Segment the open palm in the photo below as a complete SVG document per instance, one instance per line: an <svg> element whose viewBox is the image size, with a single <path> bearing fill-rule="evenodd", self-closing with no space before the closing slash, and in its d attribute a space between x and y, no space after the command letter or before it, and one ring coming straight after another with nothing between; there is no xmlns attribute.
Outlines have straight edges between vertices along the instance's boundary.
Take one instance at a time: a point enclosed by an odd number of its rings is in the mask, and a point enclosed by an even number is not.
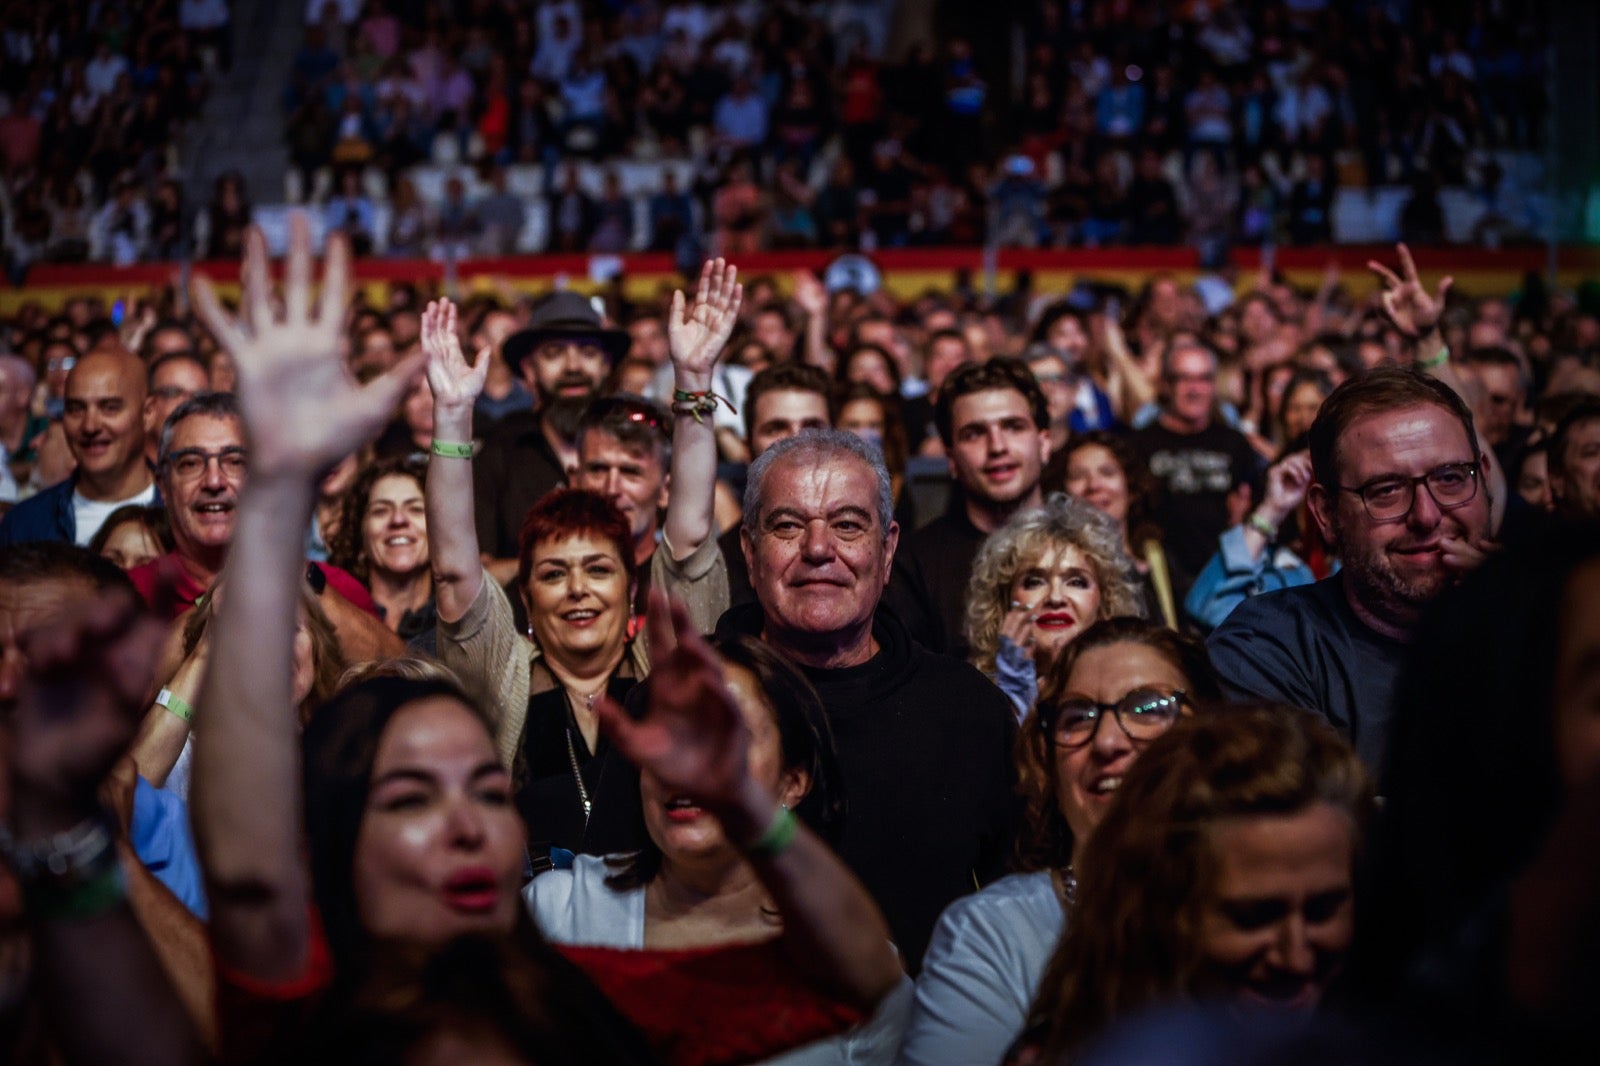
<svg viewBox="0 0 1600 1066"><path fill-rule="evenodd" d="M291 217L282 317L274 313L268 253L264 236L255 226L247 233L239 319L226 312L209 280L197 274L192 287L198 315L231 356L237 368L239 400L249 440L252 476L314 472L332 465L373 437L392 416L423 363L420 354L409 357L364 387L355 381L340 358L340 334L350 283L350 254L347 239L337 234L330 238L319 313L313 315L311 237L305 216L299 212Z"/></svg>
<svg viewBox="0 0 1600 1066"><path fill-rule="evenodd" d="M743 294L742 286L737 281L737 268L718 257L703 265L693 305L686 306L684 293L680 290L674 293L668 321L668 336L670 357L682 383L699 390L708 387L716 360L726 345L737 322Z"/></svg>
<svg viewBox="0 0 1600 1066"><path fill-rule="evenodd" d="M487 347L479 352L475 366L467 362L459 338L456 307L448 298L428 303L421 317L421 344L426 357L426 374L436 406L445 409L470 408L484 388L489 362Z"/></svg>

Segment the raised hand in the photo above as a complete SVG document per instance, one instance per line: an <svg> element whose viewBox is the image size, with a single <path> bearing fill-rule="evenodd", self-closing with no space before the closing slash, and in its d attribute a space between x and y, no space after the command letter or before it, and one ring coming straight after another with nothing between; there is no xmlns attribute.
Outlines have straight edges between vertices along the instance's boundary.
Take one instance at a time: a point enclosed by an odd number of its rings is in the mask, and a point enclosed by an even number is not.
<svg viewBox="0 0 1600 1066"><path fill-rule="evenodd" d="M808 316L820 316L826 313L828 305L828 295L822 283L808 270L795 271L793 278L794 287L793 299Z"/></svg>
<svg viewBox="0 0 1600 1066"><path fill-rule="evenodd" d="M304 214L292 214L282 316L274 314L268 252L263 234L254 226L248 231L242 272L241 317L237 320L226 312L209 280L197 274L192 289L198 315L232 357L237 370L239 398L250 446L251 477L308 476L327 468L376 435L422 369L423 355L415 353L363 388L348 372L340 356L340 336L350 285L349 242L341 235L330 236L319 313L313 316L311 236Z"/></svg>
<svg viewBox="0 0 1600 1066"><path fill-rule="evenodd" d="M618 749L643 771L653 774L668 792L689 796L713 812L735 805L748 778L749 731L735 700L723 682L723 664L695 629L685 605L657 590L652 590L647 617L649 647L673 649L653 662L643 717L636 720L613 701L603 697L596 705L601 725Z"/></svg>
<svg viewBox="0 0 1600 1066"><path fill-rule="evenodd" d="M60 831L97 805L96 791L131 742L141 719L165 625L144 611L136 598L120 590L85 598L23 636L22 646L29 667L11 715L9 755L14 809L45 832Z"/></svg>
<svg viewBox="0 0 1600 1066"><path fill-rule="evenodd" d="M701 392L710 387L712 371L736 324L744 290L737 280L737 268L720 258L704 263L693 305L687 306L682 289L674 293L668 319L668 338L670 355L680 388Z"/></svg>
<svg viewBox="0 0 1600 1066"><path fill-rule="evenodd" d="M1405 243L1396 245L1403 277L1375 260L1369 260L1366 266L1380 277L1385 286L1381 301L1386 314L1399 331L1414 341L1419 340L1434 329L1445 307L1447 296L1454 279L1449 276L1442 278L1435 292L1430 294L1422 283L1412 256Z"/></svg>
<svg viewBox="0 0 1600 1066"><path fill-rule="evenodd" d="M1259 508L1274 525L1279 525L1299 508L1306 496L1313 479L1312 466L1308 451L1303 450L1286 456L1266 471L1264 496Z"/></svg>
<svg viewBox="0 0 1600 1066"><path fill-rule="evenodd" d="M479 351L475 365L466 361L460 342L457 326L457 308L448 298L429 302L421 317L420 339L426 358L426 374L433 396L436 409L470 409L483 390L490 361L488 347Z"/></svg>

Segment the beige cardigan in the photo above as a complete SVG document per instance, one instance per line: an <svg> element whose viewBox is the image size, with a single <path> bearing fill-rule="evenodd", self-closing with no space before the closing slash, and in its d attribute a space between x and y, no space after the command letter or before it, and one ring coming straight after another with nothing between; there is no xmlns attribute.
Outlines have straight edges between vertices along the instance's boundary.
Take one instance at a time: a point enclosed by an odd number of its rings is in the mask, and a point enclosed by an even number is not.
<svg viewBox="0 0 1600 1066"><path fill-rule="evenodd" d="M438 658L460 678L470 694L486 709L494 723L497 754L503 765L510 769L519 750L530 697L556 688L558 682L543 659L542 650L516 628L512 606L502 586L485 570L479 593L462 618L450 624L441 619L438 626ZM675 562L665 541L650 559L652 585L685 601L697 629L709 634L730 602L726 567L715 539L710 537L690 558ZM635 638L627 643L617 676L642 679L649 674L649 656L643 640Z"/></svg>

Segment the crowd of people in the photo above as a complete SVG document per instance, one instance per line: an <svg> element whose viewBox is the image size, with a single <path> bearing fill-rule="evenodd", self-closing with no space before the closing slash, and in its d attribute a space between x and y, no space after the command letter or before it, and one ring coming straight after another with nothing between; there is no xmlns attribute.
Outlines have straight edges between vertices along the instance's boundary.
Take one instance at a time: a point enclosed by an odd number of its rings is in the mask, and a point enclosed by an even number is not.
<svg viewBox="0 0 1600 1066"><path fill-rule="evenodd" d="M316 287L309 220L295 215L280 276L259 230L247 229L236 305L198 274L189 294L152 293L117 327L90 298L16 316L0 364L0 431L10 504L0 523L0 693L7 725L0 793L0 1036L9 1062L244 1061L467 1059L526 1062L1054 1063L1059 1062L1294 1060L1360 1046L1363 1058L1450 1061L1592 1056L1600 762L1593 703L1600 648L1600 311L1529 277L1513 296L1466 295L1422 279L1406 247L1372 266L1379 291L1363 298L1331 274L1311 293L1267 271L1219 307L1183 278L1152 276L1137 293L929 293L910 303L801 276L746 277L720 257L656 304L624 306L562 290L515 301L393 287L383 305L352 289L350 242L333 238ZM905 476L911 456L943 458L952 482L944 510L922 515Z"/></svg>
<svg viewBox="0 0 1600 1066"><path fill-rule="evenodd" d="M6 268L14 281L34 262L173 260L189 253L194 212L186 203L174 152L180 133L198 119L212 83L231 58L232 31L227 0L163 0L153 3L66 4L49 10L26 2L7 3L0 12L0 167Z"/></svg>
<svg viewBox="0 0 1600 1066"><path fill-rule="evenodd" d="M1513 240L1520 231L1503 153L1538 149L1546 117L1545 20L1534 10L1424 1L1402 5L1242 0L1025 4L1015 30L1025 47L1012 65L954 34L886 56L892 4L703 2L426 4L393 0L308 2L282 105L293 199L316 203L330 228L395 257L497 255L515 251L682 251L685 257L798 247L1191 245L1214 257L1233 244L1326 243L1334 238L1334 197L1339 188L1410 185L1399 234L1418 244L1447 239L1441 187L1469 188L1485 207L1477 231ZM277 201L277 189L247 189L240 173L224 174L208 204L187 204L167 154L175 132L195 117L215 70L201 56L226 56L231 40L224 0L188 0L161 8L131 31L127 4L97 5L93 27L77 4L60 28L13 4L5 37L8 113L0 122L9 270L18 278L36 260L236 258L253 200ZM508 168L541 166L541 192L508 180ZM437 193L414 176L421 163L453 174ZM675 163L625 181L618 163ZM536 199L549 221L529 230Z"/></svg>

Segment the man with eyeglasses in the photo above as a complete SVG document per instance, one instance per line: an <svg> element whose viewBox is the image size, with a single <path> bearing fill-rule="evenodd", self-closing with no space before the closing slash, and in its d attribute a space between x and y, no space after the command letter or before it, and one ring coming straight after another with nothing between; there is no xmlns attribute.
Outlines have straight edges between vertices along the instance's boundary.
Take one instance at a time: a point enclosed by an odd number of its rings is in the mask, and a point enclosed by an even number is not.
<svg viewBox="0 0 1600 1066"><path fill-rule="evenodd" d="M108 349L94 351L76 362L66 381L62 426L77 469L65 482L42 491L10 511L0 523L0 547L35 541L57 541L86 546L112 511L124 505L159 503L155 482L144 454L142 413L145 397L145 375L137 358L127 351Z"/></svg>
<svg viewBox="0 0 1600 1066"><path fill-rule="evenodd" d="M176 550L129 571L129 577L148 604L168 607L169 617L177 618L209 590L221 571L234 535L238 495L247 476L249 463L237 401L232 393L201 392L179 405L162 428L158 453L157 471ZM340 645L349 662L399 653L403 646L378 620L370 595L351 574L325 563L308 564L306 578L336 629Z"/></svg>
<svg viewBox="0 0 1600 1066"><path fill-rule="evenodd" d="M1313 479L1307 502L1324 538L1342 560L1342 571L1314 584L1260 595L1241 603L1207 641L1213 662L1230 696L1271 700L1317 710L1350 739L1369 768L1381 769L1394 713L1393 698L1409 639L1425 609L1491 551L1491 497L1470 409L1448 385L1418 372L1393 366L1374 369L1344 382L1325 401L1309 434Z"/></svg>
<svg viewBox="0 0 1600 1066"><path fill-rule="evenodd" d="M1220 534L1244 518L1263 464L1243 434L1222 422L1216 407L1217 356L1195 336L1181 333L1171 341L1161 360L1163 402L1155 422L1133 433L1129 439L1160 487L1152 516L1162 530L1176 600L1181 602L1214 551Z"/></svg>

